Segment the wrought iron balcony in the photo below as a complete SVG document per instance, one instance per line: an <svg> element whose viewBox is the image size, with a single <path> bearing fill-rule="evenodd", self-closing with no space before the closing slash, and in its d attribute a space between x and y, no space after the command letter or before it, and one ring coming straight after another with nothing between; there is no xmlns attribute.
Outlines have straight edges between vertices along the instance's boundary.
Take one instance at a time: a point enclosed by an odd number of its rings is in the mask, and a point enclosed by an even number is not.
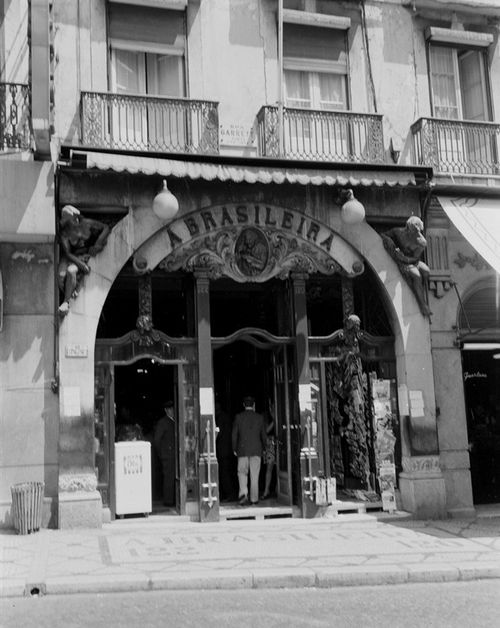
<svg viewBox="0 0 500 628"><path fill-rule="evenodd" d="M86 146L123 150L217 154L219 150L218 102L139 95L130 95L110 93L82 92L80 104L81 124L81 143Z"/></svg>
<svg viewBox="0 0 500 628"><path fill-rule="evenodd" d="M347 111L336 111L284 108L283 115L283 151L286 158L302 160L306 159L337 162L380 163L384 161L382 115L358 113ZM263 106L257 115L259 155L279 157L279 115L277 106Z"/></svg>
<svg viewBox="0 0 500 628"><path fill-rule="evenodd" d="M416 164L421 165L432 166L437 173L443 173L473 175L500 175L499 148L500 124L489 122L479 122L453 119L421 118L412 125L411 130L413 134L414 160Z"/></svg>
<svg viewBox="0 0 500 628"><path fill-rule="evenodd" d="M0 85L0 151L21 150L27 150L31 148L31 141L32 137L31 128L30 89L27 84L15 83L2 83Z"/></svg>

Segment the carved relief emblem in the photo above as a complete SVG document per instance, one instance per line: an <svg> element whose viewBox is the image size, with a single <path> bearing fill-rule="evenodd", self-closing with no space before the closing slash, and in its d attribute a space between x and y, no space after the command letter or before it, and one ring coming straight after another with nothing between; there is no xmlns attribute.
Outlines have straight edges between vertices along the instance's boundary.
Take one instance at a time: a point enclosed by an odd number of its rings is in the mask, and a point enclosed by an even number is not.
<svg viewBox="0 0 500 628"><path fill-rule="evenodd" d="M335 274L342 272L341 266L326 253L306 243L299 244L296 238L270 229L263 230L253 227L247 227L242 230L232 227L206 236L201 240L191 241L189 245L178 249L174 255L170 255L161 262L159 267L168 272L182 268L189 271L204 267L213 279L226 276L240 282L250 281L263 282L276 276L283 280L292 272Z"/></svg>
<svg viewBox="0 0 500 628"><path fill-rule="evenodd" d="M256 228L246 228L241 232L236 241L235 246L235 260L238 268L246 277L252 277L261 274L267 265L269 257L269 247L268 242L262 231Z"/></svg>

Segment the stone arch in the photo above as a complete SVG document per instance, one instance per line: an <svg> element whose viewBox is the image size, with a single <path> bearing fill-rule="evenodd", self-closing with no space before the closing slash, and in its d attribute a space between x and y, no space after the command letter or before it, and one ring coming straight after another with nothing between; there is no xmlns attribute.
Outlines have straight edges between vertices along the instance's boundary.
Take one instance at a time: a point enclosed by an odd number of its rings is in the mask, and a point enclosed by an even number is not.
<svg viewBox="0 0 500 628"><path fill-rule="evenodd" d="M141 208L130 212L112 229L105 250L89 262L91 270L78 297L71 302L69 315L62 320L59 333L60 413L60 501L62 492L79 491L83 485L97 493L93 484L93 451L88 434L92 434L94 403L94 352L97 327L104 303L114 281L127 261L139 252L146 260L147 267L154 268L168 253L168 246L174 222L183 223L190 232L185 220L188 214L167 225L155 217L150 208ZM362 259L373 268L382 286L394 332L398 381L402 391L400 413L407 416L408 410L404 390L418 390L423 392L425 411L425 423L435 428L435 402L429 324L420 312L416 299L392 259L387 253L377 232L365 222L354 226L345 225L340 218L340 212L328 211L328 224L311 218L318 227L316 241L312 242L313 250L327 256L346 271L356 274L360 271L352 264ZM328 235L320 240L319 233L332 233L339 247L328 246ZM287 211L282 208L281 221L285 220L285 225L276 223L276 228L283 229L288 225ZM312 231L305 231L303 240L312 239L317 230L315 226ZM403 457L410 455L409 447L403 438ZM263 212L264 221L272 222L274 218ZM74 393L70 410L68 390ZM73 407L79 404L80 413Z"/></svg>
<svg viewBox="0 0 500 628"><path fill-rule="evenodd" d="M395 336L396 356L398 363L398 380L412 388L425 390L426 404L430 409L434 407L434 391L430 351L430 332L428 322L420 313L416 299L393 260L387 253L377 232L365 222L351 226L343 224L338 212L331 212L328 225L313 219L326 233L333 232L340 247L327 250L316 243L316 248L327 254L347 272L351 263L351 273L357 274L360 269L352 271L352 264L361 258L372 267L379 279L383 290ZM72 303L69 315L63 321L59 333L61 368L61 378L66 379L73 369L69 367L65 349L66 344L85 345L88 357L93 359L93 349L99 316L108 293L114 281L127 261L138 252L146 258L148 267L153 268L172 250L168 229L173 223L167 225L158 219L149 208L142 208L129 213L113 228L104 251L90 262L91 272L86 279L80 294ZM81 392L82 410L91 410L93 403L93 372L88 372L86 379L88 393ZM82 382L80 368L78 381ZM182 216L175 223L185 220Z"/></svg>

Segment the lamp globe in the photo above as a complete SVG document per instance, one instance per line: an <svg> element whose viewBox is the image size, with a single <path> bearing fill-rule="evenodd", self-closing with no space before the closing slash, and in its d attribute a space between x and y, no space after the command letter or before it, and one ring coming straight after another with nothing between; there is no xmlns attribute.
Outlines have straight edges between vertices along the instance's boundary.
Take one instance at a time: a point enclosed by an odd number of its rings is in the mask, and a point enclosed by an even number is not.
<svg viewBox="0 0 500 628"><path fill-rule="evenodd" d="M154 198L152 207L153 211L158 218L164 221L171 220L177 213L179 209L179 204L177 199L168 189L166 180L163 180L163 188Z"/></svg>
<svg viewBox="0 0 500 628"><path fill-rule="evenodd" d="M362 203L355 198L353 191L350 189L347 191L348 197L346 201L342 206L341 211L341 217L343 222L349 225L358 224L362 222L365 216L365 209Z"/></svg>

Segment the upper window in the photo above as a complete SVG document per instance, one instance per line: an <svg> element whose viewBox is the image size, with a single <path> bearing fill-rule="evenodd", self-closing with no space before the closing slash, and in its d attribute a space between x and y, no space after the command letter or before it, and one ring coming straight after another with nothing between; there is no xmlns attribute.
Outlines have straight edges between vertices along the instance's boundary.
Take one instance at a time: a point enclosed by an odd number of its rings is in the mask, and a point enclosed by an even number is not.
<svg viewBox="0 0 500 628"><path fill-rule="evenodd" d="M111 54L111 89L117 93L154 95L158 96L181 97L185 95L184 63L185 45L185 21L183 12L118 4L109 4L109 27Z"/></svg>
<svg viewBox="0 0 500 628"><path fill-rule="evenodd" d="M328 110L344 110L348 108L347 93L347 57L344 31L320 27L291 24L284 24L283 42L285 93L286 105L289 107Z"/></svg>
<svg viewBox="0 0 500 628"><path fill-rule="evenodd" d="M109 7L109 40L111 52L110 87L112 92L124 97L112 97L107 111L110 144L115 148L160 151L185 151L190 139L189 133L193 128L184 103L174 99L186 96L184 69L185 43L185 21L183 12L177 11L112 3Z"/></svg>
<svg viewBox="0 0 500 628"><path fill-rule="evenodd" d="M111 52L112 58L111 87L116 93L133 94L143 94L173 97L180 97L185 96L183 64L183 57L177 55L161 54L130 50L114 47Z"/></svg>
<svg viewBox="0 0 500 628"><path fill-rule="evenodd" d="M487 86L484 56L483 51L442 46L431 44L430 49L430 69L433 111L435 117L441 118L480 121L490 120L487 93Z"/></svg>

